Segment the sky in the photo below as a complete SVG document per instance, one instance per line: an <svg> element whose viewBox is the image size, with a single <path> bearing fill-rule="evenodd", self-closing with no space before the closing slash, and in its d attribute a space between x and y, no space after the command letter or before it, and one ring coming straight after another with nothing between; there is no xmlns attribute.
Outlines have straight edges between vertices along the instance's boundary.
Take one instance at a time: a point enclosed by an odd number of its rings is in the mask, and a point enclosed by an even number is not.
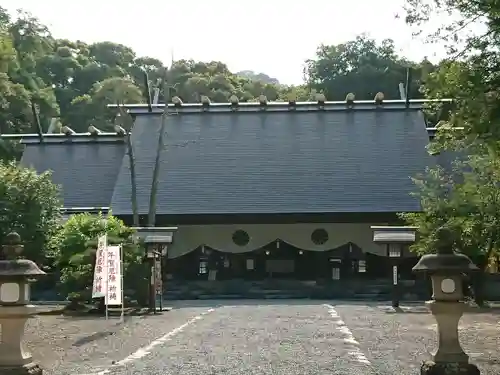
<svg viewBox="0 0 500 375"><path fill-rule="evenodd" d="M168 63L173 59L192 59L202 61L216 60L227 64L231 71L252 70L258 73L263 72L285 84L298 84L302 82L304 61L313 57L319 44L339 44L353 39L364 32L378 41L392 37L400 54L417 61L427 56L431 61L446 57L442 46L426 44L423 40L412 37L412 29L406 26L402 18L396 19L396 14L403 15L402 6L405 0L309 0L305 1L265 0L240 1L228 0L147 0L141 1L97 0L73 1L51 0L2 0L1 5L13 14L20 8L39 18L42 23L48 26L54 37L88 42L111 41L129 46L140 56L151 56Z"/></svg>

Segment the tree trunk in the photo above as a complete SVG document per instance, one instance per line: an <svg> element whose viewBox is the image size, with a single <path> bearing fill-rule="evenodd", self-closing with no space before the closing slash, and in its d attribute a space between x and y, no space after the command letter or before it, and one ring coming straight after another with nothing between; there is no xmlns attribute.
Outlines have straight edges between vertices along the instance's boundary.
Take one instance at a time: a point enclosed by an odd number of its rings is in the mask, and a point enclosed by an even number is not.
<svg viewBox="0 0 500 375"><path fill-rule="evenodd" d="M148 220L148 226L154 227L156 223L156 213L157 195L161 156L164 146L164 135L167 121L168 111L168 101L170 96L168 83L167 78L167 70L165 71L164 84L165 107L162 114L157 147L151 188L149 203Z"/></svg>
<svg viewBox="0 0 500 375"><path fill-rule="evenodd" d="M479 306L484 306L485 302L484 293L484 281L485 277L486 269L488 265L490 257L493 251L493 242L494 241L490 240L488 246L487 252L484 257L481 257L477 265L479 270L473 278L473 285L472 285L474 293L474 297L475 303Z"/></svg>
<svg viewBox="0 0 500 375"><path fill-rule="evenodd" d="M131 137L131 128L126 137L128 150L129 162L131 182L131 198L133 217L133 225L138 228L140 224L139 221L139 217L137 199L137 186L135 168L135 160L132 146Z"/></svg>
<svg viewBox="0 0 500 375"><path fill-rule="evenodd" d="M480 269L477 273L473 279L472 286L472 287L474 294L474 300L477 305L483 307L485 302L483 288L484 290L484 274L485 274L484 270Z"/></svg>
<svg viewBox="0 0 500 375"><path fill-rule="evenodd" d="M154 227L156 222L156 212L157 194L159 179L159 175L161 156L163 150L164 136L166 121L166 114L163 114L161 120L160 130L154 166L152 182L149 203L148 222L148 226Z"/></svg>
<svg viewBox="0 0 500 375"><path fill-rule="evenodd" d="M121 106L120 102L117 102L118 109L120 116L121 121L120 125L124 125L123 126L125 132L125 138L127 145L127 153L129 161L130 174L131 184L131 202L133 217L133 224L136 228L140 225L137 200L137 184L135 166L135 158L131 139L131 135L134 124L134 120L126 110Z"/></svg>
<svg viewBox="0 0 500 375"><path fill-rule="evenodd" d="M167 80L167 72L166 70L164 82L165 107L161 117L157 148L153 172L149 203L148 220L148 227L155 227L156 223L157 199L157 194L159 181L160 165L161 157L164 146L164 135L167 121L169 92ZM156 295L155 286L150 286L149 306L152 311L156 311ZM152 279L154 270L151 266L150 277Z"/></svg>
<svg viewBox="0 0 500 375"><path fill-rule="evenodd" d="M474 294L474 300L477 305L482 307L485 303L484 292L484 282L486 270L488 264L488 260L481 259L478 265L479 271L473 276L472 281L472 287Z"/></svg>

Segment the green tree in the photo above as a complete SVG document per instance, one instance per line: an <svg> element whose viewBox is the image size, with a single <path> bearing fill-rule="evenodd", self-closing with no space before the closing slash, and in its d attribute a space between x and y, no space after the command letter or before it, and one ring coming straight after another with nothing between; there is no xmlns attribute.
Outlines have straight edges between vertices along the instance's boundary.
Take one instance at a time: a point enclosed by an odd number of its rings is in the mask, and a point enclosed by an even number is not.
<svg viewBox="0 0 500 375"><path fill-rule="evenodd" d="M426 81L425 94L428 98L439 99L446 97L454 99L453 105L436 105L428 108L429 113L437 118L442 118L436 138L430 148L431 153L459 151L462 155L467 154L468 158L457 160L454 172L433 169L424 178L416 180L420 198L424 212L417 214L403 214L404 218L411 224L419 226L420 240L413 248L421 253L435 251L435 229L442 224L448 225L455 233L455 249L470 255L482 271L476 281L475 296L478 303L483 303L481 290L483 274L489 260L498 254L499 243L498 202L498 188L500 181L499 141L500 135L497 124L500 112L500 68L498 15L500 11L500 3L479 1L475 2L443 0L407 0L406 19L408 23L423 30L422 26L432 17L444 13L453 12L456 16L448 23L441 24L431 38L445 45L451 57L441 63ZM477 34L467 28L478 20L485 21L486 31Z"/></svg>
<svg viewBox="0 0 500 375"><path fill-rule="evenodd" d="M13 46L16 52L17 58L17 64L9 73L10 79L15 83L22 84L26 90L30 92L30 100L37 104L40 109L40 118L42 123L46 128L52 117L59 115L59 108L53 91L52 82L44 81L37 73L37 67L38 61L48 54L52 53L54 46L54 40L47 27L39 22L37 18L26 12L19 11L16 20L11 22L8 26L8 32L12 39Z"/></svg>
<svg viewBox="0 0 500 375"><path fill-rule="evenodd" d="M420 199L423 212L415 213L404 213L400 216L410 225L418 227L419 239L410 249L421 255L436 252L437 231L443 226L449 228L454 236L454 250L468 255L477 265L481 272L476 279L475 290L476 302L483 304L482 287L483 275L489 263L499 255L500 247L500 218L498 214L500 210L500 192L498 188L500 181L500 160L487 154L472 155L462 160L455 161L453 170L448 171L441 167L428 170L426 174L413 179L418 189L414 195Z"/></svg>
<svg viewBox="0 0 500 375"><path fill-rule="evenodd" d="M0 208L0 238L4 238L10 231L17 231L21 236L25 246L24 256L42 265L51 265L46 256L48 242L57 229L60 221L60 210L61 206L58 187L52 183L50 173L37 174L34 170L17 166L14 162L6 163L0 163Z"/></svg>
<svg viewBox="0 0 500 375"><path fill-rule="evenodd" d="M31 108L31 103L35 103L40 110L39 114L43 125L47 127L51 118L59 113L57 102L51 84L47 85L42 78L37 75L37 61L51 51L52 45L52 39L48 30L33 17L26 13L20 13L16 21L12 21L5 9L0 7L0 133L22 133L27 132L32 128L33 120ZM10 142L2 141L0 145L0 159L8 160L19 156L19 146Z"/></svg>
<svg viewBox="0 0 500 375"><path fill-rule="evenodd" d="M490 152L497 149L500 133L497 124L500 113L500 50L500 30L499 26L500 3L493 1L412 0L407 0L406 19L409 24L417 28L417 31L423 33L423 25L427 26L430 19L451 12L456 16L451 19L447 17L442 19L451 21L439 25L438 30L432 30L431 40L446 45L450 58L441 63L438 70L428 82L426 96L430 98L441 98L446 95L455 99L454 108L448 113L450 124L455 127L463 127L465 131L455 133L460 144L487 143ZM483 27L472 28L476 22L483 22Z"/></svg>
<svg viewBox="0 0 500 375"><path fill-rule="evenodd" d="M46 130L54 117L59 116L61 125L67 125L79 132L85 132L90 124L111 132L113 128L113 116L104 108L108 103L143 101L144 82L143 71L148 73L151 89L160 89L160 101L170 100L172 96L178 96L185 102L199 102L204 94L213 102L226 102L235 94L241 102L256 101L262 93L270 100L287 100L293 95L298 101L315 100L315 92L324 92L329 100L343 100L348 91L355 93L358 99L373 99L376 92L383 91L388 99L399 98L398 84L406 80L406 67L413 67L411 97L416 98L419 94L418 90L427 74L435 68L426 60L417 64L397 56L392 41L386 40L379 44L365 36L361 36L350 42L334 46L319 46L316 58L308 61L306 71L307 85L291 86L282 85L266 75L245 71L234 74L223 62L213 61L205 62L190 60L175 61L168 70L171 84L170 97L166 98L160 83L166 68L162 62L153 57L140 57L129 47L118 43L108 42L87 43L54 38L49 29L28 13L21 12L15 20L10 19L6 11L0 8L0 124L2 132L24 133L32 130L31 102L35 103L39 109L42 128Z"/></svg>
<svg viewBox="0 0 500 375"><path fill-rule="evenodd" d="M160 99L165 101L165 95L160 84L166 68L161 61L152 57L140 57L128 46L111 42L88 43L54 38L49 29L28 13L20 11L16 19L12 20L4 9L0 8L0 131L4 133L21 133L32 131L31 102L35 103L39 109L42 128L46 131L53 118L59 116L61 125L67 125L79 132L85 132L90 124L107 131L113 131L113 115L107 111L106 104L120 102L127 103L144 101L144 70L149 75L151 89L161 89ZM199 102L202 95L206 95L214 102L227 102L232 95L236 95L240 101L253 101L263 94L270 100L285 100L292 87L286 87L269 79L265 74L248 76L244 71L241 75L232 73L224 63L216 61L204 62L189 60L179 60L168 69L172 88L169 99L173 96L180 96L184 102ZM297 100L308 100L311 90L298 87L296 91ZM3 151L6 155L10 147L3 147Z"/></svg>
<svg viewBox="0 0 500 375"><path fill-rule="evenodd" d="M122 103L123 104L138 103L143 102L143 95L141 89L131 80L127 78L117 77L111 77L95 84L90 94L92 100L91 104L92 108L91 113L93 114L92 123L100 128L113 131L113 125L114 117L112 112L107 109L108 104Z"/></svg>
<svg viewBox="0 0 500 375"><path fill-rule="evenodd" d="M58 288L62 296L71 300L86 302L91 302L97 238L103 234L107 234L109 244L122 244L123 248L124 285L125 295L138 301L144 303L148 287L147 266L142 263L144 253L141 245L134 240L134 231L125 225L122 221L111 215L105 216L101 215L79 214L71 216L51 239L51 256L54 260L56 266L60 271L60 281Z"/></svg>
<svg viewBox="0 0 500 375"><path fill-rule="evenodd" d="M0 134L26 130L30 117L30 97L29 93L23 86L12 81L9 74L18 68L18 62L13 40L6 23L0 24ZM0 8L0 15L3 13L2 8ZM8 20L7 15L3 18Z"/></svg>
<svg viewBox="0 0 500 375"><path fill-rule="evenodd" d="M324 92L328 100L344 100L349 91L355 94L357 99L366 100L372 100L378 91L383 92L387 99L400 99L399 84L406 81L407 68L411 67L413 71L413 78L410 89L410 98L421 98L419 91L422 82L433 65L425 59L421 64L416 64L400 57L396 54L394 42L388 39L383 41L379 44L364 34L349 42L337 45L322 45L318 47L315 59L307 60L304 72L308 87L320 92Z"/></svg>
<svg viewBox="0 0 500 375"><path fill-rule="evenodd" d="M471 156L461 161L455 161L453 170L446 170L441 167L429 169L427 173L413 179L419 189L413 194L421 199L423 213L405 213L400 215L419 228L419 232L422 236L421 240L413 245L412 249L421 254L431 253L435 244L437 228L444 226L455 230L455 250L462 252L476 259L481 258L489 259L500 247L500 219L497 214L500 204L500 192L497 185L500 180L500 164L498 160L481 156ZM487 265L483 263L483 271Z"/></svg>
<svg viewBox="0 0 500 375"><path fill-rule="evenodd" d="M199 102L202 95L207 96L214 102L228 102L231 95L236 95L241 102L256 101L260 95L265 95L271 101L287 99L287 94L294 88L269 81L267 76L263 75L261 80L258 75L249 76L246 71L240 75L231 73L225 64L218 62L213 62L207 63L190 60L178 60L169 68L169 75L172 85L170 92L171 96L178 96L185 102ZM297 100L304 101L308 99L310 90L299 86L296 91Z"/></svg>

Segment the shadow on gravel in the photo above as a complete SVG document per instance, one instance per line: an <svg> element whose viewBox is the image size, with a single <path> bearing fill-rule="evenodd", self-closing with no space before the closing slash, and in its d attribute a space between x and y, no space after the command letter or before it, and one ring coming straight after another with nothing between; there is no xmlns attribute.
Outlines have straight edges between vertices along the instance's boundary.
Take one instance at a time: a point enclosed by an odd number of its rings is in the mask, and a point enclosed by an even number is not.
<svg viewBox="0 0 500 375"><path fill-rule="evenodd" d="M430 310L425 306L403 306L395 308L391 306L379 306L380 310L388 314L430 314ZM467 306L463 314L480 314L484 313L489 314L500 314L500 309L497 307L486 307L482 308L473 306Z"/></svg>
<svg viewBox="0 0 500 375"><path fill-rule="evenodd" d="M89 321L97 321L101 322L106 321L106 317L94 316L74 316L68 315L70 316L63 316L65 315L58 317L58 319L65 321L79 322L82 321L82 322ZM109 317L108 321L110 325L118 325L122 324L120 317ZM130 320L130 316L125 316L125 320L124 321L125 323Z"/></svg>
<svg viewBox="0 0 500 375"><path fill-rule="evenodd" d="M465 314L470 313L479 314L483 313L492 314L500 314L500 307L496 305L497 306L486 306L482 307L474 306L468 306L466 310L465 309Z"/></svg>
<svg viewBox="0 0 500 375"><path fill-rule="evenodd" d="M74 347L80 347L92 342L105 338L112 335L118 331L120 327L122 327L124 323L120 322L115 323L110 327L113 329L105 331L97 332L96 332L90 335L77 339L72 345Z"/></svg>
<svg viewBox="0 0 500 375"><path fill-rule="evenodd" d="M76 347L80 347L87 344L112 335L116 332L114 331L107 331L103 332L97 332L91 335L81 338L74 342L72 346Z"/></svg>
<svg viewBox="0 0 500 375"><path fill-rule="evenodd" d="M395 308L391 306L381 306L380 310L388 314L430 314L430 312L428 308L424 306L413 306L407 307L409 306Z"/></svg>

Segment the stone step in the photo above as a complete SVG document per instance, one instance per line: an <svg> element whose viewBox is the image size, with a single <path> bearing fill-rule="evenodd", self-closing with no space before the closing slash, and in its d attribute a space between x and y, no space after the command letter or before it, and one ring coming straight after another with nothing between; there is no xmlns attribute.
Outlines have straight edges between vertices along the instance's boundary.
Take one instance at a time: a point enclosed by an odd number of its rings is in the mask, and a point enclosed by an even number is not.
<svg viewBox="0 0 500 375"><path fill-rule="evenodd" d="M392 284L388 281L383 280L365 281L358 280L334 283L317 283L313 281L279 280L252 281L248 280L221 280L219 281L170 281L166 283L165 298L173 300L178 299L270 299L299 298L312 298L374 300L390 300L392 295ZM418 295L423 300L427 297L427 289L418 284L410 287L402 287L403 298L417 299Z"/></svg>
<svg viewBox="0 0 500 375"><path fill-rule="evenodd" d="M393 295L390 293L350 293L335 291L321 290L319 291L314 291L305 293L285 291L270 293L246 292L248 293L227 293L213 292L209 293L205 292L194 292L178 293L168 292L164 294L165 298L170 299L172 298L204 296L213 296L212 298L220 297L227 298L252 298L250 297L271 298L285 296L288 298L306 298L311 297L318 298L322 296L346 297L353 297L362 299L383 298L389 298ZM415 294L411 294L411 299L418 299L419 295ZM402 298L406 298L406 296L402 296Z"/></svg>

